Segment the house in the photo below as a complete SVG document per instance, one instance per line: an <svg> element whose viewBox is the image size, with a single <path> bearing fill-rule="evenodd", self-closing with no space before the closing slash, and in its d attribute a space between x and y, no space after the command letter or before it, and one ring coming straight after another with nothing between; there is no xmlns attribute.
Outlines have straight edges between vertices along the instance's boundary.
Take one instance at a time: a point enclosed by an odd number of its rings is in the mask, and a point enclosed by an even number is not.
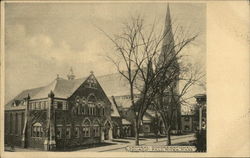
<svg viewBox="0 0 250 158"><path fill-rule="evenodd" d="M97 143L105 140L109 140L120 135L121 123L120 116L116 106L112 103L103 90L97 79L92 72L89 76L85 78L75 79L75 78L72 69L67 79L60 78L59 76L49 84L45 86L37 88L25 90L8 103L5 107L5 143L26 148L32 147L46 150L65 149L65 148Z"/></svg>

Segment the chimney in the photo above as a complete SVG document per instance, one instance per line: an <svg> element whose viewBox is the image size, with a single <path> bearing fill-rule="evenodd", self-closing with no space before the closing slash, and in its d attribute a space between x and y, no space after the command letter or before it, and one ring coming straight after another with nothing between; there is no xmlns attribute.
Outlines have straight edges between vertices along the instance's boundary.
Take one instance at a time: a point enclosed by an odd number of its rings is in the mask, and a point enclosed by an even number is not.
<svg viewBox="0 0 250 158"><path fill-rule="evenodd" d="M75 75L74 75L72 67L71 66L69 74L67 76L69 81L70 80L74 80L75 79Z"/></svg>

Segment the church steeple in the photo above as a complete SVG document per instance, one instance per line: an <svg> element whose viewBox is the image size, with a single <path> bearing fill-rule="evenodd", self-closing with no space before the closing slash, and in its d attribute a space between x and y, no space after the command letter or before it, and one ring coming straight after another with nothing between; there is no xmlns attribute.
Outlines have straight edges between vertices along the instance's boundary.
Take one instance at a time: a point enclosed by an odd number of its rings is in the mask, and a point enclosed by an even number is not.
<svg viewBox="0 0 250 158"><path fill-rule="evenodd" d="M165 21L164 32L162 36L163 36L163 39L162 48L159 60L159 64L163 64L163 62L168 60L167 58L171 57L171 54L175 54L174 45L175 47L174 37L172 29L172 22L171 17L169 3L167 6L167 9Z"/></svg>
<svg viewBox="0 0 250 158"><path fill-rule="evenodd" d="M74 80L75 79L75 75L74 75L72 67L71 66L69 74L67 76L69 81L70 80Z"/></svg>

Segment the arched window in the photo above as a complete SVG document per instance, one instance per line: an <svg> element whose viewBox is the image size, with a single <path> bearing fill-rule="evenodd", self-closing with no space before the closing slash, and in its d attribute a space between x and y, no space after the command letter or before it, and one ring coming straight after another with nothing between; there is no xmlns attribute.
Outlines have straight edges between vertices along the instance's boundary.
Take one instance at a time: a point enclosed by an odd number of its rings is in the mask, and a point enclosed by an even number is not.
<svg viewBox="0 0 250 158"><path fill-rule="evenodd" d="M32 125L32 137L42 137L43 135L43 131L41 123L37 123L39 122L35 123Z"/></svg>
<svg viewBox="0 0 250 158"><path fill-rule="evenodd" d="M61 124L57 124L56 128L57 126L56 131L56 137L59 139L63 138L62 137L62 125Z"/></svg>
<svg viewBox="0 0 250 158"><path fill-rule="evenodd" d="M70 139L71 137L71 124L68 124L66 127L66 139Z"/></svg>
<svg viewBox="0 0 250 158"><path fill-rule="evenodd" d="M96 119L93 123L93 136L95 137L99 137L100 135L100 127L98 119L97 121Z"/></svg>
<svg viewBox="0 0 250 158"><path fill-rule="evenodd" d="M97 100L96 96L92 93L88 95L87 100L89 102L96 102Z"/></svg>
<svg viewBox="0 0 250 158"><path fill-rule="evenodd" d="M79 125L76 125L75 128L74 133L75 131L75 138L80 138L80 132Z"/></svg>
<svg viewBox="0 0 250 158"><path fill-rule="evenodd" d="M90 137L90 129L91 123L89 119L85 119L87 120L84 120L82 125L83 127L82 126L83 137Z"/></svg>

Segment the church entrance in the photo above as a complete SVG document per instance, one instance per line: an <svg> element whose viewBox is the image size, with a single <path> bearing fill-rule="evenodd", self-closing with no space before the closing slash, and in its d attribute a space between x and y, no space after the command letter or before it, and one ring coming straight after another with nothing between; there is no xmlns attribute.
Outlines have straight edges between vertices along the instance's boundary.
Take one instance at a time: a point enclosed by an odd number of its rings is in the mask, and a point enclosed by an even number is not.
<svg viewBox="0 0 250 158"><path fill-rule="evenodd" d="M104 140L108 140L112 139L112 130L111 123L108 121L107 121L104 126Z"/></svg>

